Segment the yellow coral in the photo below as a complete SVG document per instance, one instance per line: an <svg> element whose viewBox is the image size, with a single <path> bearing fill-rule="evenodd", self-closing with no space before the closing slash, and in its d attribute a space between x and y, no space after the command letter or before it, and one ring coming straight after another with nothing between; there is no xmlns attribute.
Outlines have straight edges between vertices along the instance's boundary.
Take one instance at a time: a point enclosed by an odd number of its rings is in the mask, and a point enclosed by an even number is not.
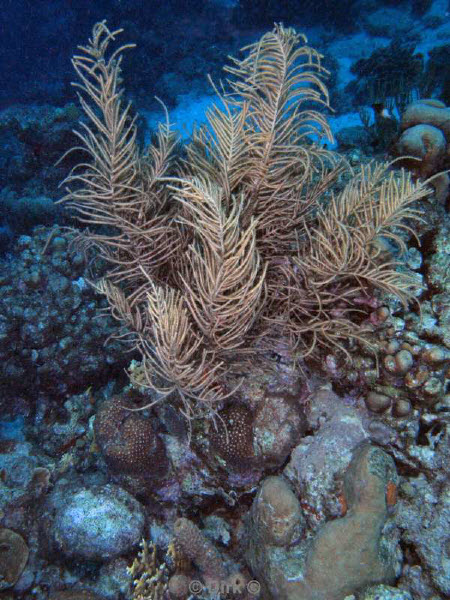
<svg viewBox="0 0 450 600"><path fill-rule="evenodd" d="M131 566L126 569L132 580L132 600L162 600L167 589L168 575L168 569L165 563L158 564L156 553L156 545L152 542L149 544L143 539L140 544L141 549Z"/></svg>

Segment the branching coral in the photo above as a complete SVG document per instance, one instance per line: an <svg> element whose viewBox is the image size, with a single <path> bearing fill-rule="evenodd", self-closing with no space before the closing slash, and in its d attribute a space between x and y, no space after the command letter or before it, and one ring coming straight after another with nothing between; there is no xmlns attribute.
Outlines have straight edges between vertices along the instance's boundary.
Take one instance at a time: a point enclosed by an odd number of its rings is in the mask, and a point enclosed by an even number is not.
<svg viewBox="0 0 450 600"><path fill-rule="evenodd" d="M261 349L272 348L281 335L291 339L291 346L306 355L363 333L352 316L362 309L361 297L368 298L376 288L397 294L405 303L410 296L411 284L379 250L379 236L387 236L402 248L401 237L391 229L419 216L412 203L429 193L426 183L413 184L407 174L390 174L389 165L362 167L338 195L332 193L334 183L349 168L335 155L310 141L312 136L332 138L326 119L315 107L329 106L321 58L296 31L279 26L245 49L245 56L225 69L230 76L227 87L218 92L218 103L208 111L208 125L195 131L183 162L173 160L176 141L168 121L159 127L155 142L142 156L137 148L135 121L123 100L120 66L124 45L110 54L109 47L120 31L110 32L104 21L94 27L92 40L72 59L79 78L80 102L89 122L78 135L89 158L68 176L66 201L93 230L84 234L90 244L96 245L112 267L107 278L96 286L106 294L114 315L131 331L142 356L146 383L166 395L177 391L188 418L210 411L231 392L226 385L229 372Z"/></svg>
<svg viewBox="0 0 450 600"><path fill-rule="evenodd" d="M167 597L167 590L169 571L165 562L159 563L157 557L157 552L156 545L152 542L149 544L143 539L140 544L141 550L130 567L127 567L127 572L131 579L131 588L132 600L162 600Z"/></svg>

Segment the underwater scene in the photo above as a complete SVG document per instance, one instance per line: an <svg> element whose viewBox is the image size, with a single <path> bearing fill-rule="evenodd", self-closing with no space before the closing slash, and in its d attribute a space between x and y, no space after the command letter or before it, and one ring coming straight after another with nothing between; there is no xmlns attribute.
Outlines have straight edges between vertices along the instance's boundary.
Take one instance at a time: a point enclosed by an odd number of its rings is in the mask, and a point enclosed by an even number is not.
<svg viewBox="0 0 450 600"><path fill-rule="evenodd" d="M450 4L448 0L95 0L2 0L0 51L0 475L0 600L442 600L450 598Z"/></svg>

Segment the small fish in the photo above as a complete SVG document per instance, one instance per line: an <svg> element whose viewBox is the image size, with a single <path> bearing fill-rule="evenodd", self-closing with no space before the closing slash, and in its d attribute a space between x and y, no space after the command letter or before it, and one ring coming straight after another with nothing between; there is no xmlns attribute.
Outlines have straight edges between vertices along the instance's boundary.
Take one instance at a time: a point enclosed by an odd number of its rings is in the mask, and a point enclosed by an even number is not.
<svg viewBox="0 0 450 600"><path fill-rule="evenodd" d="M373 103L372 107L377 117L381 118L390 119L394 119L394 118L390 111L381 103Z"/></svg>

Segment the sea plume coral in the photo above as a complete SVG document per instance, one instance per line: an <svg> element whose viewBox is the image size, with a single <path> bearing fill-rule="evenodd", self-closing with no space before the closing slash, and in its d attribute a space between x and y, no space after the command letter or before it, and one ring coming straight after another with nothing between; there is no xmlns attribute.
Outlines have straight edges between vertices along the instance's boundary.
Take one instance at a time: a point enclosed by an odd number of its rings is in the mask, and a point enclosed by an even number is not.
<svg viewBox="0 0 450 600"><path fill-rule="evenodd" d="M185 150L187 159L178 163L174 158L175 139L168 118L159 128L154 143L141 155L136 144L136 125L129 105L124 103L119 64L125 45L109 54L109 47L121 31L110 32L104 21L95 25L91 41L72 59L78 76L80 101L89 122L78 135L89 157L65 179L68 190L65 200L93 230L83 234L88 243L96 246L112 266L107 278L96 285L107 296L114 315L128 328L143 357L141 381L167 395L177 391L187 418L211 411L232 392L227 387L229 371L242 366L257 352L273 347L281 336L289 338L291 349L310 355L325 345L340 344L343 339L363 336L353 318L359 296L366 296L376 288L392 292L407 302L412 284L396 270L395 263L384 258L377 244L380 236L388 236L402 248L403 242L391 229L419 216L411 203L429 193L426 183L413 184L408 175L389 173L389 165L360 168L340 194L331 191L338 177L349 167L336 155L311 142L311 136L332 136L326 119L316 108L329 106L320 55L296 31L277 25L259 41L244 49L245 57L226 68L230 78L225 89L217 90L218 102L208 112L208 125L197 130Z"/></svg>

